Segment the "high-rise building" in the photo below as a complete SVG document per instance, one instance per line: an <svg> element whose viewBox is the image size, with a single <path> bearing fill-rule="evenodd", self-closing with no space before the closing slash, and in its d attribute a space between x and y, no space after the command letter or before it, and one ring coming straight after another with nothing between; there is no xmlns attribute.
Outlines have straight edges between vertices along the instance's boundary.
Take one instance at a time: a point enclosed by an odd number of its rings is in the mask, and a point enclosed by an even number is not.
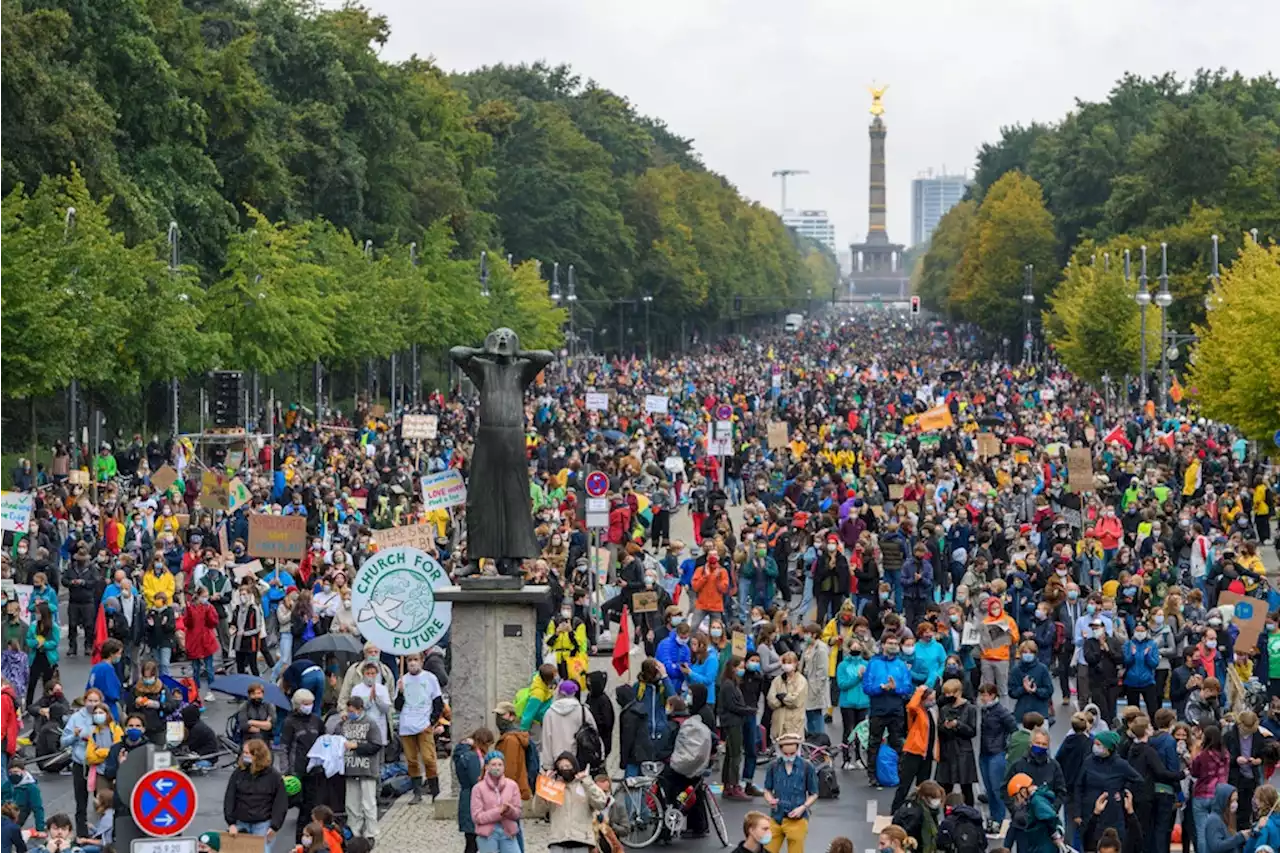
<svg viewBox="0 0 1280 853"><path fill-rule="evenodd" d="M912 181L912 221L911 244L915 246L926 243L930 238L940 219L957 203L962 199L969 183L966 175L949 175L944 172L936 176L931 169Z"/></svg>
<svg viewBox="0 0 1280 853"><path fill-rule="evenodd" d="M836 251L835 230L825 210L785 210L782 215L782 220L785 225L793 229L799 234L810 238L828 247L833 253Z"/></svg>

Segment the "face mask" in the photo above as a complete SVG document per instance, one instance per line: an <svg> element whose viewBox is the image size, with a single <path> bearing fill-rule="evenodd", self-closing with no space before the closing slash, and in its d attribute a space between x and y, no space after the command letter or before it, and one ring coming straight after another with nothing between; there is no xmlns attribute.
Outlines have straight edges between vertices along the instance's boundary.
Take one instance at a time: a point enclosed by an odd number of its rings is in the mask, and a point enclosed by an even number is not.
<svg viewBox="0 0 1280 853"><path fill-rule="evenodd" d="M487 768L488 775L496 779L501 778L504 774L504 767L492 766L492 767Z"/></svg>
<svg viewBox="0 0 1280 853"><path fill-rule="evenodd" d="M735 673L738 678L742 678L745 674L746 671L745 668L739 668L735 670Z"/></svg>
<svg viewBox="0 0 1280 853"><path fill-rule="evenodd" d="M651 588L656 585L656 580L653 576L649 576L644 579L644 583L647 588Z"/></svg>
<svg viewBox="0 0 1280 853"><path fill-rule="evenodd" d="M904 646L902 649L902 653L907 656L910 656L914 654L915 648L914 646Z"/></svg>
<svg viewBox="0 0 1280 853"><path fill-rule="evenodd" d="M127 739L134 742L139 741L143 738L145 733L143 729L132 727L125 730L125 735Z"/></svg>
<svg viewBox="0 0 1280 853"><path fill-rule="evenodd" d="M103 712L95 712L93 715L93 723L100 725L105 724L107 720L107 715Z"/></svg>
<svg viewBox="0 0 1280 853"><path fill-rule="evenodd" d="M889 597L889 592L880 592L879 597L881 601L887 601Z"/></svg>
<svg viewBox="0 0 1280 853"><path fill-rule="evenodd" d="M1001 614L1002 606L998 603L994 603L988 606L988 611L989 615L993 617L997 617Z"/></svg>
<svg viewBox="0 0 1280 853"><path fill-rule="evenodd" d="M1106 747L1101 744L1095 743L1092 748L1093 755L1102 758L1108 757L1108 751Z"/></svg>
<svg viewBox="0 0 1280 853"><path fill-rule="evenodd" d="M1033 664L1037 656L1033 653L1022 653L1021 658L1022 662L1026 664Z"/></svg>
<svg viewBox="0 0 1280 853"><path fill-rule="evenodd" d="M242 755L240 758L240 764L244 767L250 767L252 764L252 757L248 755Z"/></svg>
<svg viewBox="0 0 1280 853"><path fill-rule="evenodd" d="M1205 647L1209 649L1215 649L1217 646L1217 640L1205 640L1204 643Z"/></svg>
<svg viewBox="0 0 1280 853"><path fill-rule="evenodd" d="M683 647L688 646L689 642L688 638L681 637L677 636L676 639L677 644Z"/></svg>
<svg viewBox="0 0 1280 853"><path fill-rule="evenodd" d="M723 634L723 630L719 628L712 628L710 631L710 637L719 639Z"/></svg>
<svg viewBox="0 0 1280 853"><path fill-rule="evenodd" d="M1094 628L1093 633L1094 637L1098 639L1102 639L1106 636L1105 628Z"/></svg>
<svg viewBox="0 0 1280 853"><path fill-rule="evenodd" d="M1063 568L1059 568L1056 572L1058 576L1062 577L1066 577L1068 573L1067 569Z"/></svg>
<svg viewBox="0 0 1280 853"><path fill-rule="evenodd" d="M953 624L959 624L961 620L960 615L954 613L949 615L949 621Z"/></svg>
<svg viewBox="0 0 1280 853"><path fill-rule="evenodd" d="M1089 603L1086 607L1086 612L1090 614L1095 613L1097 608L1095 604Z"/></svg>
<svg viewBox="0 0 1280 853"><path fill-rule="evenodd" d="M796 758L796 754L785 754L781 757L783 757L784 761L788 766L793 765Z"/></svg>
<svg viewBox="0 0 1280 853"><path fill-rule="evenodd" d="M671 623L673 626L677 626L686 622L683 616L672 617Z"/></svg>
<svg viewBox="0 0 1280 853"><path fill-rule="evenodd" d="M1077 600L1079 595L1078 591L1074 590L1068 590L1067 595L1068 599L1073 601Z"/></svg>
<svg viewBox="0 0 1280 853"><path fill-rule="evenodd" d="M1137 592L1137 588L1132 586L1124 587L1124 594L1128 596L1134 596Z"/></svg>
<svg viewBox="0 0 1280 853"><path fill-rule="evenodd" d="M1147 639L1147 631L1135 631L1134 636L1135 640L1140 641Z"/></svg>
<svg viewBox="0 0 1280 853"><path fill-rule="evenodd" d="M758 839L758 843L763 847L767 846L771 843L772 839L771 831L767 831Z"/></svg>
<svg viewBox="0 0 1280 853"><path fill-rule="evenodd" d="M1041 611L1037 611L1035 615L1037 620L1042 621L1046 620L1048 617L1048 613Z"/></svg>
<svg viewBox="0 0 1280 853"><path fill-rule="evenodd" d="M1038 757L1043 757L1048 755L1048 747L1033 745L1030 748L1031 754Z"/></svg>
<svg viewBox="0 0 1280 853"><path fill-rule="evenodd" d="M781 667L782 671L789 674L793 672L795 668L795 665L790 663L784 663Z"/></svg>
<svg viewBox="0 0 1280 853"><path fill-rule="evenodd" d="M302 714L307 715L311 714L314 708L314 703L299 705L299 709Z"/></svg>
<svg viewBox="0 0 1280 853"><path fill-rule="evenodd" d="M926 800L927 806L932 810L937 810L941 807L942 801L935 798L931 798Z"/></svg>
<svg viewBox="0 0 1280 853"><path fill-rule="evenodd" d="M154 677L142 678L142 680L144 685L151 686L156 683L156 679Z"/></svg>
<svg viewBox="0 0 1280 853"><path fill-rule="evenodd" d="M1163 614L1156 614L1154 618L1154 622L1158 625L1163 625L1165 621L1165 618Z"/></svg>
<svg viewBox="0 0 1280 853"><path fill-rule="evenodd" d="M309 835L305 835L301 837L301 844L305 847L309 847L312 843L312 839Z"/></svg>
<svg viewBox="0 0 1280 853"><path fill-rule="evenodd" d="M837 546L834 544L828 544L825 549L830 553L835 553Z"/></svg>
<svg viewBox="0 0 1280 853"><path fill-rule="evenodd" d="M1208 624L1212 627L1220 627L1222 623L1221 618L1213 618L1208 620Z"/></svg>
<svg viewBox="0 0 1280 853"><path fill-rule="evenodd" d="M363 683L367 686L373 687L376 679L373 677L369 677L367 676L363 678Z"/></svg>
<svg viewBox="0 0 1280 853"><path fill-rule="evenodd" d="M558 772L562 780L566 782L572 781L576 775L575 771L571 768L565 767L560 767Z"/></svg>
<svg viewBox="0 0 1280 853"><path fill-rule="evenodd" d="M363 713L359 712L351 711L346 715L348 720L354 722L359 721Z"/></svg>

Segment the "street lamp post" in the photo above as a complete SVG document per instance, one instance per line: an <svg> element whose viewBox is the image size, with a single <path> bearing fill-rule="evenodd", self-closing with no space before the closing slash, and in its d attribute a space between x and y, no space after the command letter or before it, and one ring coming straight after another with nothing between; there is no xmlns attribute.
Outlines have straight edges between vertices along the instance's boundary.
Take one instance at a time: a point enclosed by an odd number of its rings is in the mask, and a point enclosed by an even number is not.
<svg viewBox="0 0 1280 853"><path fill-rule="evenodd" d="M179 228L176 221L171 220L168 227L167 239L169 246L169 273L171 277L176 276L179 266ZM176 438L179 433L179 407L180 389L179 380L176 376L171 378L170 391L172 410L172 435Z"/></svg>
<svg viewBox="0 0 1280 853"><path fill-rule="evenodd" d="M569 343L570 361L576 356L577 340L576 325L575 321L577 296L574 264L568 266L567 299L569 306L570 338Z"/></svg>
<svg viewBox="0 0 1280 853"><path fill-rule="evenodd" d="M74 455L78 440L77 408L79 401L79 392L78 381L73 374L70 381L69 392L69 404L68 408L70 440L68 446L68 452ZM71 238L75 228L77 211L75 207L67 207L64 224L64 242L68 242ZM77 271L72 270L73 282ZM68 289L74 296L74 289Z"/></svg>
<svg viewBox="0 0 1280 853"><path fill-rule="evenodd" d="M412 388L411 395L411 401L415 406L420 400L420 357L418 344L415 340L411 345L410 354L412 363L410 374L410 380ZM411 265L416 268L418 264L418 254L416 242L411 242L409 248Z"/></svg>
<svg viewBox="0 0 1280 853"><path fill-rule="evenodd" d="M1031 359L1031 353L1033 340L1032 331L1031 309L1034 302L1033 286L1034 276L1034 264L1027 264L1024 268L1026 274L1025 279L1025 289L1022 298L1024 305L1024 338L1023 363L1028 363Z"/></svg>
<svg viewBox="0 0 1280 853"><path fill-rule="evenodd" d="M1161 248L1162 256L1161 261L1160 288L1155 297L1155 301L1161 312L1161 364L1159 397L1161 412L1167 411L1168 375L1167 316L1167 309L1172 304L1173 298L1168 289L1167 260L1167 243L1161 242Z"/></svg>
<svg viewBox="0 0 1280 853"><path fill-rule="evenodd" d="M1140 271L1138 279L1138 288L1135 299L1140 307L1140 402L1144 405L1148 397L1148 362L1146 324L1146 317L1147 309L1151 301L1151 295L1148 289L1147 264L1147 246L1141 245Z"/></svg>
<svg viewBox="0 0 1280 853"><path fill-rule="evenodd" d="M645 308L646 357L646 361L651 359L651 333L650 314L653 297L651 293L646 293L642 298Z"/></svg>
<svg viewBox="0 0 1280 853"><path fill-rule="evenodd" d="M491 295L489 284L489 273L487 265L487 251L482 251L480 256L479 279L481 292L481 296L487 298Z"/></svg>

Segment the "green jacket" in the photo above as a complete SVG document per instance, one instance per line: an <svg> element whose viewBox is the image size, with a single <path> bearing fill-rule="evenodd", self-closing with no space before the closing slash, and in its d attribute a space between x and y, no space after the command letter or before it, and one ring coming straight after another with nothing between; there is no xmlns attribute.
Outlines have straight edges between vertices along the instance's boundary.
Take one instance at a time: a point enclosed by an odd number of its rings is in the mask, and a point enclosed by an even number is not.
<svg viewBox="0 0 1280 853"><path fill-rule="evenodd" d="M1032 796L1025 805L1016 810L1013 817L1010 835L1015 839L1016 849L1021 853L1057 853L1059 847L1053 836L1062 834L1062 826L1058 816L1058 806L1052 791L1047 788L1040 788Z"/></svg>
<svg viewBox="0 0 1280 853"><path fill-rule="evenodd" d="M46 831L45 813L42 795L39 786L30 773L23 771L22 779L15 785L9 782L7 773L3 785L3 799L5 803L12 802L17 806L21 820L18 823L25 823L25 815L30 814L34 819L35 830L42 832Z"/></svg>
<svg viewBox="0 0 1280 853"><path fill-rule="evenodd" d="M94 467L95 479L100 482L106 481L118 475L118 468L114 456L109 454L106 457L100 454L94 457Z"/></svg>
<svg viewBox="0 0 1280 853"><path fill-rule="evenodd" d="M777 564L773 557L765 555L763 569L765 577L765 599L766 604L772 603L776 590L776 581L779 572ZM756 586L755 580L758 569L757 562L759 558L752 556L743 563L740 570L740 576L743 582L747 584L750 589L749 600L754 603L757 599L755 594Z"/></svg>
<svg viewBox="0 0 1280 853"><path fill-rule="evenodd" d="M1029 752L1031 733L1021 726L1009 736L1006 747L1006 758L1007 766L1011 766L1023 757Z"/></svg>

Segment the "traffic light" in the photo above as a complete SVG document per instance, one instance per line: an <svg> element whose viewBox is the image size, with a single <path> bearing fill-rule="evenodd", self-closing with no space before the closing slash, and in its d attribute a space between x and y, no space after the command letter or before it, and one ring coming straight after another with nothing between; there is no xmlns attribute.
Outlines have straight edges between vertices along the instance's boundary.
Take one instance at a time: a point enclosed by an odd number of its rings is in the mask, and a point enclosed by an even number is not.
<svg viewBox="0 0 1280 853"><path fill-rule="evenodd" d="M242 409L243 397L243 373L239 371L215 371L210 374L213 382L213 424L215 428L228 429L243 426L244 414Z"/></svg>
<svg viewBox="0 0 1280 853"><path fill-rule="evenodd" d="M917 295L913 295L911 298L911 314L916 315L921 314L921 298Z"/></svg>

